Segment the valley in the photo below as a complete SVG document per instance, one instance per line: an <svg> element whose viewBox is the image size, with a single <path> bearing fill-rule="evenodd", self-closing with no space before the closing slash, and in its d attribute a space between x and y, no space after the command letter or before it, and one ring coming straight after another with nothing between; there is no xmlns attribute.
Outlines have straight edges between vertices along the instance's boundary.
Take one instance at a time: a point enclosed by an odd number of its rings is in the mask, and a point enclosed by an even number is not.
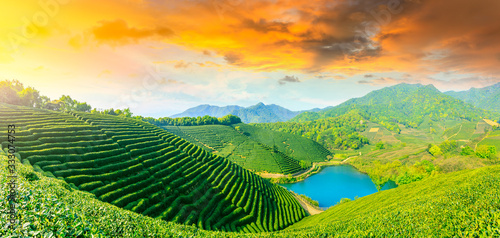
<svg viewBox="0 0 500 238"><path fill-rule="evenodd" d="M478 215L463 217L439 228L442 233L495 235L497 210L485 215L482 207L487 206L498 209L499 204L491 196L498 196L497 179L492 172L498 170L500 141L500 131L494 118L499 114L476 108L438 92L431 87L403 84L373 92L362 98L315 112L305 112L287 122L245 124L236 116L159 119L72 110L55 111L0 103L0 126L16 125L15 157L19 164L21 193L36 193L39 198L29 199L21 205L25 209L39 203L42 196L49 196L60 202L56 206L67 206L68 216L83 217L80 224L59 234L100 234L104 236L134 237L146 234L120 226L101 225L102 219L122 220L121 216L134 217L135 221L123 220L123 224L155 227L155 234L172 235L175 230L187 236L239 237L272 235L278 237L317 236L322 232L358 236L373 234L380 237L389 232L416 234L422 230L405 226L410 223L431 227L426 234L432 236L443 218L432 214L443 213L442 207L453 206L443 214L457 216L459 209L445 194L453 193L461 208ZM29 216L32 232L60 227L61 222L71 223L67 218L55 218L57 223L42 224L37 217ZM2 140L0 156L5 164L11 142ZM471 205L465 202L469 198L471 190L481 191L482 195L474 198L481 205ZM99 217L92 217L91 204L96 204L112 214L99 213ZM475 230L465 225L484 219L486 230ZM398 96L399 104L385 96L388 91ZM427 223L415 223L414 217L426 217ZM398 108L414 108L399 113L386 111ZM45 206L46 214L56 212ZM393 226L379 226L390 221ZM6 132L0 132L2 138L7 137ZM421 104L421 94L427 95ZM3 172L2 179L6 180L7 173ZM463 184L465 180L478 182ZM42 195L45 189L50 193Z"/></svg>

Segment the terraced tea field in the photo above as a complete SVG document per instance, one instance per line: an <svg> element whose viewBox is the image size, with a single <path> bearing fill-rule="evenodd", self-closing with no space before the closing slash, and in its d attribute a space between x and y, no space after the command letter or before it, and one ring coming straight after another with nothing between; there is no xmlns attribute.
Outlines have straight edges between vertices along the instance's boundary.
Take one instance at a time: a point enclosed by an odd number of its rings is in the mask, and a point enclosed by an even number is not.
<svg viewBox="0 0 500 238"><path fill-rule="evenodd" d="M183 224L190 224L208 230L255 232L280 230L302 219L307 214L288 191L263 179L255 174L224 158L213 154L171 133L143 121L128 118L88 113L62 113L0 104L0 129L12 124L16 126L15 139L18 155L24 164L31 164L35 169L47 176L62 179L75 188L93 193L99 200L151 217ZM0 133L0 138L8 138L3 129ZM2 140L1 147L5 150L8 142Z"/></svg>
<svg viewBox="0 0 500 238"><path fill-rule="evenodd" d="M254 171L287 174L291 174L302 170L300 164L300 160L315 162L324 161L330 153L324 147L313 141L299 136L257 128L251 125L239 124L231 126L216 125L194 126L165 126L164 129L181 137L211 152L225 157L243 167Z"/></svg>
<svg viewBox="0 0 500 238"><path fill-rule="evenodd" d="M251 139L258 142L266 145L270 147L276 146L278 150L298 160L301 160L313 162L321 162L325 161L327 156L332 155L328 150L318 143L314 141L304 137L282 132L270 130L255 126L241 123L241 124L230 125L234 128L236 128Z"/></svg>

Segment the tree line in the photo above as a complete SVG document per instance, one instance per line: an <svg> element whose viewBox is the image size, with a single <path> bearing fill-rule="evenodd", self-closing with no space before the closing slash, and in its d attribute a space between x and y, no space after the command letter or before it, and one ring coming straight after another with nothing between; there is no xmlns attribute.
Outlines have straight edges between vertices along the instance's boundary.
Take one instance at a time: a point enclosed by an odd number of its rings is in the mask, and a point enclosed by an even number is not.
<svg viewBox="0 0 500 238"><path fill-rule="evenodd" d="M139 119L157 126L189 126L212 125L228 125L241 123L241 119L238 117L230 114L220 118L210 116L206 115L202 117L198 116L199 117L188 117L174 118L164 117L156 119L151 117L136 116L133 118Z"/></svg>

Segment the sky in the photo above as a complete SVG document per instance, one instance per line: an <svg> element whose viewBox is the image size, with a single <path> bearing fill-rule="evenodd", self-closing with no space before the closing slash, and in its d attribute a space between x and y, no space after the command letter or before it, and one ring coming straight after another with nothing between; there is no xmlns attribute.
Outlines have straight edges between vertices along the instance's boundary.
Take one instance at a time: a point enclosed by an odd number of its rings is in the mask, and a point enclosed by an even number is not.
<svg viewBox="0 0 500 238"><path fill-rule="evenodd" d="M400 83L434 84L441 91L457 91L488 86L500 81L500 0L471 1L467 0L329 0L184 0L170 1L148 0L6 0L0 11L0 80L17 79L27 86L31 86L53 99L68 95L77 100L87 102L95 108L130 108L135 115L159 117L172 115L201 104L250 106L260 102L280 105L293 111L333 106L354 97L360 97L371 91Z"/></svg>

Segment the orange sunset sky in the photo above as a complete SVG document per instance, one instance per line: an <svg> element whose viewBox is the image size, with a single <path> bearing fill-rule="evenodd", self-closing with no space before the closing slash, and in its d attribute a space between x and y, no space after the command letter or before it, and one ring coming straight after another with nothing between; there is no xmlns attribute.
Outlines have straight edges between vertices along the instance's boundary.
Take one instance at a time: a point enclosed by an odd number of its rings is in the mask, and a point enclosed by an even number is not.
<svg viewBox="0 0 500 238"><path fill-rule="evenodd" d="M169 1L147 0L21 0L6 0L0 10L0 70L2 79L16 79L54 99L67 94L96 108L129 108L136 114L147 116L168 116L200 104L248 106L260 102L277 104L293 110L299 110L336 105L352 97L359 97L373 90L403 82L410 83L434 84L440 91L457 90L488 86L500 81L500 0L346 0L332 1L310 0L187 0Z"/></svg>

